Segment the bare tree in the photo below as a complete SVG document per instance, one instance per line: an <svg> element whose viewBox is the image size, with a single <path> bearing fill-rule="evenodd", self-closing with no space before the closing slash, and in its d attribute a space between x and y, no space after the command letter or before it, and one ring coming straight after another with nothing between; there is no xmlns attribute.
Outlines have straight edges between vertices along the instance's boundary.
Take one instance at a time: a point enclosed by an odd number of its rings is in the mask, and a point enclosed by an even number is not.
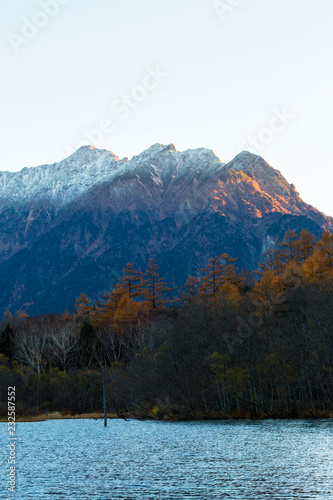
<svg viewBox="0 0 333 500"><path fill-rule="evenodd" d="M46 354L48 347L48 324L52 321L52 317L40 317L42 318L30 319L28 320L17 329L14 340L15 346L15 356L18 361L31 367L37 373L37 404L40 409L40 378L42 367L46 362Z"/></svg>
<svg viewBox="0 0 333 500"><path fill-rule="evenodd" d="M49 347L53 357L59 362L63 370L67 372L68 365L73 361L79 350L79 328L76 321L75 321L70 317L60 317L57 321L49 324L47 328Z"/></svg>

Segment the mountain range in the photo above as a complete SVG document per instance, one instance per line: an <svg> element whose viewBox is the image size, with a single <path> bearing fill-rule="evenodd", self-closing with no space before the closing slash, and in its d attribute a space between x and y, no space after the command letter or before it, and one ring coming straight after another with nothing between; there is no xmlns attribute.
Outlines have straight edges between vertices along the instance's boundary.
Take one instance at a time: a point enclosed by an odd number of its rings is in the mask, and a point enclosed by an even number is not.
<svg viewBox="0 0 333 500"><path fill-rule="evenodd" d="M333 231L333 219L320 212L303 201L293 185L288 183L279 171L268 165L263 158L247 152L240 153L230 163L223 163L211 150L203 148L178 152L174 145L155 144L138 156L120 159L110 151L96 149L91 146L82 147L67 159L55 164L23 169L19 172L0 172L0 307L1 311L22 309L31 315L60 312L72 308L78 295L83 291L92 299L98 299L103 292L111 288L127 263L131 262L139 269L144 270L149 258L155 258L166 281L176 286L184 284L188 276L197 274L200 268L205 267L210 257L226 253L237 258L238 269L255 269L264 251L281 239L287 229L306 229L318 236L325 230Z"/></svg>

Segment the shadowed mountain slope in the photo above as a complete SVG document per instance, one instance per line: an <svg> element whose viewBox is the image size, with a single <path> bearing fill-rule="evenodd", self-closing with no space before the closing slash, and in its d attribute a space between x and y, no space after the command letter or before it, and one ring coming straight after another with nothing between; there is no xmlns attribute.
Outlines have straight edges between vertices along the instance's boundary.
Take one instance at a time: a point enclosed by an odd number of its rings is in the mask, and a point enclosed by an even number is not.
<svg viewBox="0 0 333 500"><path fill-rule="evenodd" d="M129 261L143 270L150 257L155 258L167 280L176 285L182 285L188 277L206 265L210 257L226 252L238 259L238 268L255 269L263 251L280 239L287 229L307 229L319 236L323 230L332 230L333 220L304 202L293 186L278 172L259 157L244 151L229 163L223 164L211 150L202 148L180 152L172 145L155 144L146 151L130 160L126 158L121 160L109 151L84 146L70 157L57 164L25 169L18 173L0 172L0 308L15 310L23 307L29 314L57 312L72 308L77 296L84 290L94 300L111 287Z"/></svg>

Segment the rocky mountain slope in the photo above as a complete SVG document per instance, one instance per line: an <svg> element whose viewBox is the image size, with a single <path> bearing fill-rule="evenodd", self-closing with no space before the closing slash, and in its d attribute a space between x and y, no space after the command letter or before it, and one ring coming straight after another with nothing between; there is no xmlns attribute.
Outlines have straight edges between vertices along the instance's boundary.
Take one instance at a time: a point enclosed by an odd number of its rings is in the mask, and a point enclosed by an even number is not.
<svg viewBox="0 0 333 500"><path fill-rule="evenodd" d="M94 299L110 288L129 260L143 270L150 256L156 258L166 278L176 285L181 285L213 256L226 252L238 258L238 268L255 268L263 250L275 242L290 228L298 230L306 228L318 235L325 229L332 230L333 220L302 201L294 186L289 184L279 172L270 166L260 157L244 152L229 163L223 164L211 150L202 148L180 152L172 145L157 144L132 159L120 159L109 151L83 147L60 163L22 170L14 173L0 172L0 306L1 310L22 308L31 314L61 311L72 308L77 295L83 291Z"/></svg>

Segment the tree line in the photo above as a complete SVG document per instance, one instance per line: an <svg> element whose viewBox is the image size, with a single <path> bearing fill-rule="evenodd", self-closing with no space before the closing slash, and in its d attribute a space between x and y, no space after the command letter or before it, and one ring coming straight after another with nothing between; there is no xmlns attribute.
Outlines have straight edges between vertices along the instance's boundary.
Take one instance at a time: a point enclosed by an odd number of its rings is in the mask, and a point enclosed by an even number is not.
<svg viewBox="0 0 333 500"><path fill-rule="evenodd" d="M155 261L151 260L143 273L129 263L114 287L94 303L83 293L78 297L73 312L29 318L24 312L19 311L13 315L7 310L0 326L0 367L1 411L5 415L7 386L16 385L18 393L18 414L35 414L45 411L81 413L101 411L104 398L107 410L122 416L134 416L138 418L209 418L326 416L333 414L333 235L326 231L318 241L307 231L296 232L290 230L276 246L266 251L256 272L238 272L235 259L226 254L211 258L207 266L189 278L182 289L177 290L165 282Z"/></svg>

